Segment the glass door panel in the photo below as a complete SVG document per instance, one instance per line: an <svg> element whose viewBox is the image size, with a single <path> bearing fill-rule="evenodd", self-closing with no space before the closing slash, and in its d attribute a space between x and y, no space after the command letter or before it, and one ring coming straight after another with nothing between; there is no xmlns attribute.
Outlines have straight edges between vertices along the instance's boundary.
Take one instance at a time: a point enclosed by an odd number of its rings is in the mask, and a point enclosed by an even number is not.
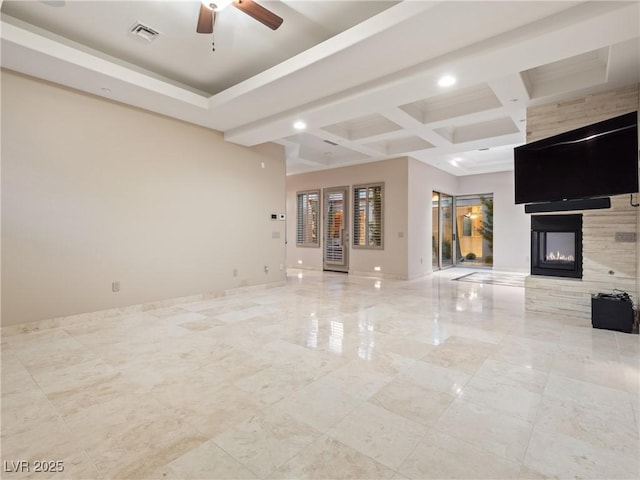
<svg viewBox="0 0 640 480"><path fill-rule="evenodd" d="M455 247L453 231L453 196L442 193L440 195L440 211L442 230L441 242L440 246L441 254L441 268L445 268L453 265L454 261L454 255Z"/></svg>
<svg viewBox="0 0 640 480"><path fill-rule="evenodd" d="M432 266L434 271L440 268L440 263L439 254L440 250L439 246L440 242L440 232L439 225L440 221L439 208L439 199L440 197L439 192L432 192Z"/></svg>
<svg viewBox="0 0 640 480"><path fill-rule="evenodd" d="M348 248L349 244L348 235L348 211L347 207L348 191L348 187L340 187L336 188L325 189L324 194L324 199L325 225L324 260L323 264L324 270L348 272Z"/></svg>
<svg viewBox="0 0 640 480"><path fill-rule="evenodd" d="M484 195L462 196L456 198L456 224L458 236L457 240L459 248L458 264L462 266L492 266L493 261L492 250L492 210L493 206L492 195Z"/></svg>
<svg viewBox="0 0 640 480"><path fill-rule="evenodd" d="M436 270L453 266L455 262L456 243L454 233L454 224L453 213L454 197L444 193L433 191L432 194L432 264L433 270Z"/></svg>

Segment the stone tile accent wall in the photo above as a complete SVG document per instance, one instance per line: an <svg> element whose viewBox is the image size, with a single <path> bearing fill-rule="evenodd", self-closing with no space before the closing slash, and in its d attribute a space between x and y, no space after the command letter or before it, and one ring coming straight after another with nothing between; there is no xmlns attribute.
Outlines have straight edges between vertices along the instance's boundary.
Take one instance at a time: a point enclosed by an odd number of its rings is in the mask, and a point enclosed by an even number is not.
<svg viewBox="0 0 640 480"><path fill-rule="evenodd" d="M548 313L578 318L588 323L591 318L591 294L619 289L628 292L637 305L640 295L640 282L638 278L640 271L640 248L637 238L640 234L640 208L631 207L629 195L611 197L612 205L610 209L569 212L583 214L583 279L576 279L536 276L528 276L525 281L525 308L529 311ZM527 110L527 143L640 109L639 84L548 105L532 107ZM636 234L636 242L616 241L616 233Z"/></svg>

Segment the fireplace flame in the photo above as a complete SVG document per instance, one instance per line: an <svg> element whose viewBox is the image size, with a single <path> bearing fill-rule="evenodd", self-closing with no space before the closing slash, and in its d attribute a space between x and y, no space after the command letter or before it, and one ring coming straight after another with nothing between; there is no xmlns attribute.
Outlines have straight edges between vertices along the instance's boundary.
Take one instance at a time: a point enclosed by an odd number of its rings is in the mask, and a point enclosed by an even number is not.
<svg viewBox="0 0 640 480"><path fill-rule="evenodd" d="M562 254L558 251L556 252L551 252L547 253L546 258L547 261L571 261L571 262L575 261L575 257L572 255L568 255Z"/></svg>

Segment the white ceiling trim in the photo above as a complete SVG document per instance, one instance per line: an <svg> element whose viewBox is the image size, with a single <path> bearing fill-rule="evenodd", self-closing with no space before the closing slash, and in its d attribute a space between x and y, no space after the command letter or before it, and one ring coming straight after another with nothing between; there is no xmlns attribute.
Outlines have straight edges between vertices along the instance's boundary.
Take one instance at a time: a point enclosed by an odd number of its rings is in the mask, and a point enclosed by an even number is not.
<svg viewBox="0 0 640 480"><path fill-rule="evenodd" d="M492 48L482 48L478 45L454 53L443 58L435 59L348 90L267 118L225 131L225 140L245 145L252 145L294 134L292 123L302 115L310 128L318 128L333 123L335 118L346 118L374 113L379 110L409 103L421 99L416 97L416 91L424 98L440 94L436 79L445 71L455 71L459 79L458 87L470 86L508 76L514 71L521 71L556 60L637 37L639 26L639 4L635 3L622 8L618 5L613 11L575 23L560 24L533 39L528 35L518 39L511 34L489 40ZM566 42L567 38L590 38L586 46L581 42ZM528 98L521 98L521 114Z"/></svg>
<svg viewBox="0 0 640 480"><path fill-rule="evenodd" d="M98 52L88 52L86 47L69 45L70 41L63 39L55 39L45 36L45 32L39 33L27 29L25 24L16 19L11 19L9 24L10 17L3 15L1 24L3 48L3 66L12 62L11 49L8 44L13 44L58 61L78 66L104 76L121 80L125 82L200 108L209 108L207 98L159 79L149 74L141 73L129 67L118 64L118 59L106 59Z"/></svg>
<svg viewBox="0 0 640 480"><path fill-rule="evenodd" d="M215 95L210 98L210 107L214 109L247 94L261 95L260 89L295 73L321 60L332 56L372 37L434 7L439 2L419 1L404 1L325 41L251 78L237 84Z"/></svg>

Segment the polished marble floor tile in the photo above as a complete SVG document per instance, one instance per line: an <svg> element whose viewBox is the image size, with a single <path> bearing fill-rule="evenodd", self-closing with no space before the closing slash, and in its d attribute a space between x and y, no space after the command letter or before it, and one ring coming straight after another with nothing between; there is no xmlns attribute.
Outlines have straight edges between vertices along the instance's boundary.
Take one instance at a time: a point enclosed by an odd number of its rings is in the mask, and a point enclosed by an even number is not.
<svg viewBox="0 0 640 480"><path fill-rule="evenodd" d="M603 450L609 450L636 459L638 455L638 431L635 424L624 419L618 418L606 408L591 408L572 403L543 402L536 423L538 431L558 432L570 437L583 441Z"/></svg>
<svg viewBox="0 0 640 480"><path fill-rule="evenodd" d="M273 406L275 411L286 412L298 420L311 426L320 432L326 432L362 404L363 400L340 389L340 384L338 380L325 377L304 387L292 395Z"/></svg>
<svg viewBox="0 0 640 480"><path fill-rule="evenodd" d="M412 282L291 269L286 286L241 290L225 296L159 302L144 309L139 306L46 321L28 328L1 332L1 430L3 478L143 479L229 479L276 478L449 479L639 478L640 346L638 336L591 328L590 323L525 312L523 288L451 281L471 270L451 269ZM21 474L10 467L20 460L63 461L65 471Z"/></svg>
<svg viewBox="0 0 640 480"><path fill-rule="evenodd" d="M407 478L416 480L425 479L485 479L489 480L502 479L515 479L519 477L520 463L511 462L466 442L437 431L430 431L420 440L408 457L397 470Z"/></svg>
<svg viewBox="0 0 640 480"><path fill-rule="evenodd" d="M500 409L475 404L467 401L462 398L458 398L436 423L435 428L440 431L458 439L472 444L505 460L520 464L524 458L533 426L534 421L526 421L501 413Z"/></svg>
<svg viewBox="0 0 640 480"><path fill-rule="evenodd" d="M215 444L214 440L209 440L159 468L148 477L154 480L172 479L198 479L205 480L214 478L221 479L251 480L259 478L241 463Z"/></svg>
<svg viewBox="0 0 640 480"><path fill-rule="evenodd" d="M538 370L529 365L525 365L515 364L488 358L482 365L480 369L476 372L476 376L485 378L502 379L513 384L523 387L533 393L537 393L541 394L544 390L548 377L548 373L544 371Z"/></svg>
<svg viewBox="0 0 640 480"><path fill-rule="evenodd" d="M453 394L429 389L405 379L397 378L378 391L374 396L370 398L369 402L384 408L389 411L426 426L433 426L442 415L451 405L456 398Z"/></svg>
<svg viewBox="0 0 640 480"><path fill-rule="evenodd" d="M616 479L635 479L640 478L640 470L638 456L630 457L615 451L598 447L588 442L557 432L549 432L536 426L531 437L524 465L552 478Z"/></svg>
<svg viewBox="0 0 640 480"><path fill-rule="evenodd" d="M503 376L491 378L480 376L475 376L464 387L460 393L460 397L469 402L482 406L499 409L503 414L517 418L524 421L534 421L542 398L542 394L532 392L518 382L509 379Z"/></svg>
<svg viewBox="0 0 640 480"><path fill-rule="evenodd" d="M213 438L214 442L225 451L244 465L260 478L268 477L279 467L318 437L320 433L309 425L299 421L290 415L270 409L261 414L255 415Z"/></svg>
<svg viewBox="0 0 640 480"><path fill-rule="evenodd" d="M395 478L396 472L348 446L326 435L317 439L269 476L270 479L316 479L320 480L333 479L359 479L363 480L376 479L388 479Z"/></svg>
<svg viewBox="0 0 640 480"><path fill-rule="evenodd" d="M496 348L495 344L470 339L463 337L452 336L426 354L422 358L423 361L448 368L461 371L471 375L475 374L489 356Z"/></svg>
<svg viewBox="0 0 640 480"><path fill-rule="evenodd" d="M425 361L416 361L413 365L400 374L400 378L404 379L422 386L425 388L453 395L457 395L461 392L463 388L473 376L456 369L435 365Z"/></svg>
<svg viewBox="0 0 640 480"><path fill-rule="evenodd" d="M419 440L430 430L425 426L370 403L366 402L354 410L332 429L327 432L329 436L372 458L378 462L392 469L397 469Z"/></svg>
<svg viewBox="0 0 640 480"><path fill-rule="evenodd" d="M516 335L509 334L503 340L499 346L499 348L490 355L491 359L525 367L531 369L548 372L552 367L557 349L555 343L532 339L523 338Z"/></svg>
<svg viewBox="0 0 640 480"><path fill-rule="evenodd" d="M626 422L633 421L634 416L630 406L631 395L627 392L572 378L551 374L549 378L543 394L543 402L549 403L579 407L596 411L605 411L611 417Z"/></svg>

